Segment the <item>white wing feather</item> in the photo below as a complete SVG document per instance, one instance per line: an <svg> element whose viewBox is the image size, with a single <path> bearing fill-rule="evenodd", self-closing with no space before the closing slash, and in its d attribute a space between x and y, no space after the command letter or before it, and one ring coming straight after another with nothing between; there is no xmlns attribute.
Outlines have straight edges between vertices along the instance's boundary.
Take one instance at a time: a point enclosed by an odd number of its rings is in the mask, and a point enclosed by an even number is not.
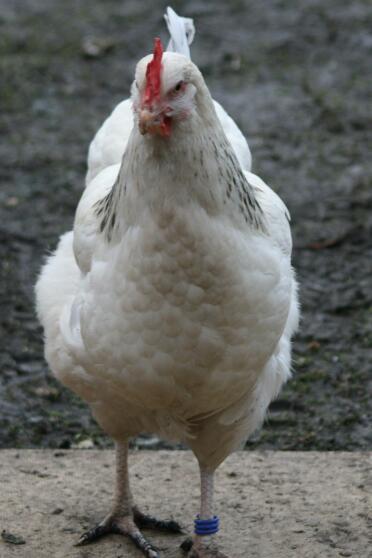
<svg viewBox="0 0 372 558"><path fill-rule="evenodd" d="M290 259L292 248L292 240L290 228L290 214L288 209L280 197L258 176L250 172L244 172L248 182L253 186L256 198L260 205L264 213L269 224L269 233L273 240L280 248L285 256Z"/></svg>
<svg viewBox="0 0 372 558"><path fill-rule="evenodd" d="M82 273L85 274L90 271L93 252L95 248L99 226L99 222L94 208L98 202L108 194L114 184L120 168L120 163L105 168L94 177L86 188L78 205L76 212L74 224L74 231L73 248L76 261Z"/></svg>
<svg viewBox="0 0 372 558"><path fill-rule="evenodd" d="M88 166L86 178L86 186L104 169L112 165L120 163L128 141L133 125L132 103L130 99L126 99L118 104L96 133L89 147L88 156Z"/></svg>

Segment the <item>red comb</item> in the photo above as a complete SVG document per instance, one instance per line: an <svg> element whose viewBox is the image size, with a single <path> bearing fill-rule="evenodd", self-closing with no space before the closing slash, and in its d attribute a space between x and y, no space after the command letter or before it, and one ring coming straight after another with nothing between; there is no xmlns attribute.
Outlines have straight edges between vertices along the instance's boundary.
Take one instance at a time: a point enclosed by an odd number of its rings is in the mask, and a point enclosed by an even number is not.
<svg viewBox="0 0 372 558"><path fill-rule="evenodd" d="M161 75L163 48L160 38L155 38L154 42L153 59L148 63L146 71L146 85L144 97L144 104L151 104L152 102L160 97Z"/></svg>

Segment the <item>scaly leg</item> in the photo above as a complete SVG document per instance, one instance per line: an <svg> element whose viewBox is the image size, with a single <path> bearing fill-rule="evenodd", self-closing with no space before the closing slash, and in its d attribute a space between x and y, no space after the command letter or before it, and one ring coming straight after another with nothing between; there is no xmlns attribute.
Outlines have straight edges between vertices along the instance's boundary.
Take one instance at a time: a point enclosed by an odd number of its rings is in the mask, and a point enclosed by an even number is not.
<svg viewBox="0 0 372 558"><path fill-rule="evenodd" d="M128 441L117 443L116 448L116 483L114 503L112 511L96 526L89 530L80 537L77 546L87 544L109 534L121 534L129 537L134 543L143 553L147 558L159 558L158 551L142 534L138 527L158 529L175 533L181 533L182 531L179 525L174 521L161 521L142 513L133 505L129 482L128 465Z"/></svg>
<svg viewBox="0 0 372 558"><path fill-rule="evenodd" d="M201 507L196 526L196 533L193 540L188 538L182 543L181 548L186 551L189 551L188 558L227 558L227 556L218 551L215 541L215 533L218 529L218 519L213 514L214 471L207 470L200 467L201 491ZM205 534L200 534L204 531Z"/></svg>

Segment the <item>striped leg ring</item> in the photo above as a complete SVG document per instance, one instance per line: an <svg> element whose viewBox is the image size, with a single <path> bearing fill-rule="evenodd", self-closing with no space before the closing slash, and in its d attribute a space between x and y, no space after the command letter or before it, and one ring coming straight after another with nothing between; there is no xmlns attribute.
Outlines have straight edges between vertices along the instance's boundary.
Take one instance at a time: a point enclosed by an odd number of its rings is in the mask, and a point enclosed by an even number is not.
<svg viewBox="0 0 372 558"><path fill-rule="evenodd" d="M219 528L219 516L213 516L212 518L204 520L200 519L198 515L194 522L194 530L195 534L201 536L205 536L212 535L218 532Z"/></svg>

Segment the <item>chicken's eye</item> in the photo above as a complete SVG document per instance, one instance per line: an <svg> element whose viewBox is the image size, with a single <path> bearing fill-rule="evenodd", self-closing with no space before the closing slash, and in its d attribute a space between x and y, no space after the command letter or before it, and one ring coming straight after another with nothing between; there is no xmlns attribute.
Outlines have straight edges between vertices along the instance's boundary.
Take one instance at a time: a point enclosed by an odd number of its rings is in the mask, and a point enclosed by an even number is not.
<svg viewBox="0 0 372 558"><path fill-rule="evenodd" d="M183 86L184 84L184 82L182 80L177 83L177 84L174 88L174 92L179 92Z"/></svg>

